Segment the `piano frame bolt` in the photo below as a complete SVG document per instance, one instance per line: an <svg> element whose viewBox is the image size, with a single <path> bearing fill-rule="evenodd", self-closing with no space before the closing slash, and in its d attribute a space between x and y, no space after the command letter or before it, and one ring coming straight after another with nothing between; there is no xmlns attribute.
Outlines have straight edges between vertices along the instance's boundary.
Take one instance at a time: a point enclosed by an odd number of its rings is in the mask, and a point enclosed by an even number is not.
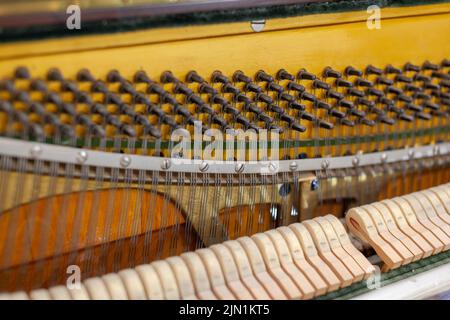
<svg viewBox="0 0 450 320"><path fill-rule="evenodd" d="M262 32L265 27L266 21L264 20L253 20L255 21L251 21L251 27L254 32Z"/></svg>
<svg viewBox="0 0 450 320"><path fill-rule="evenodd" d="M131 158L128 156L124 156L122 157L121 157L120 161L120 165L123 167L128 167L131 163Z"/></svg>
<svg viewBox="0 0 450 320"><path fill-rule="evenodd" d="M209 164L205 162L202 162L199 167L199 170L202 172L206 172L209 168Z"/></svg>
<svg viewBox="0 0 450 320"><path fill-rule="evenodd" d="M291 162L289 166L289 169L292 171L296 171L298 167L298 166L297 162L293 161L295 162Z"/></svg>
<svg viewBox="0 0 450 320"><path fill-rule="evenodd" d="M274 162L270 162L268 166L269 171L272 172L272 173L277 171L278 167Z"/></svg>
<svg viewBox="0 0 450 320"><path fill-rule="evenodd" d="M381 157L381 162L384 163L386 163L388 158L388 155L386 153L382 153L380 159Z"/></svg>
<svg viewBox="0 0 450 320"><path fill-rule="evenodd" d="M164 159L162 163L161 164L161 169L166 170L168 170L169 169L171 165L171 161L168 159Z"/></svg>
<svg viewBox="0 0 450 320"><path fill-rule="evenodd" d="M330 164L329 160L325 159L324 161L323 159L321 166L323 169L327 169L328 168Z"/></svg>
<svg viewBox="0 0 450 320"><path fill-rule="evenodd" d="M440 147L436 145L435 145L433 149L434 156L435 155L439 155L440 153Z"/></svg>
<svg viewBox="0 0 450 320"><path fill-rule="evenodd" d="M86 151L81 151L79 152L78 153L76 159L78 163L83 163L87 161L88 157L88 155Z"/></svg>
<svg viewBox="0 0 450 320"><path fill-rule="evenodd" d="M411 149L409 150L408 151L408 157L411 159L413 159L415 154L414 152L415 151Z"/></svg>
<svg viewBox="0 0 450 320"><path fill-rule="evenodd" d="M237 163L235 166L235 172L239 173L243 172L245 165L242 163Z"/></svg>
<svg viewBox="0 0 450 320"><path fill-rule="evenodd" d="M42 152L42 147L38 145L34 145L30 150L30 153L31 157L36 158L40 156Z"/></svg>
<svg viewBox="0 0 450 320"><path fill-rule="evenodd" d="M354 157L352 161L353 166L358 166L360 162L360 161L359 157Z"/></svg>

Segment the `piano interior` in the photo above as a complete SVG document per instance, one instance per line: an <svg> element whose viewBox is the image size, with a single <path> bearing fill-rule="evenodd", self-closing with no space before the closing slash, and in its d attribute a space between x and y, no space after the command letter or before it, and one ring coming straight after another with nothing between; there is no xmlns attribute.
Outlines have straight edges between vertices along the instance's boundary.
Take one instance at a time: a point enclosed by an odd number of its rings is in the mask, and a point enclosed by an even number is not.
<svg viewBox="0 0 450 320"><path fill-rule="evenodd" d="M450 7L449 1L385 0L369 5L364 1L281 0L193 1L91 1L74 5L69 1L15 1L0 2L0 299L8 299L382 299L420 299L449 297L450 283ZM415 281L416 289L406 290L409 281Z"/></svg>

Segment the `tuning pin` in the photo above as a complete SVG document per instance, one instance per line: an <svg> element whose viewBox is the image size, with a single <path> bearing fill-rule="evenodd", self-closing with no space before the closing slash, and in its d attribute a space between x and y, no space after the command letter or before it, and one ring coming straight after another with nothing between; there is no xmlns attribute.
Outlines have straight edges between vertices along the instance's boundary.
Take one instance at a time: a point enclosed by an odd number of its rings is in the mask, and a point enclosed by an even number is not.
<svg viewBox="0 0 450 320"><path fill-rule="evenodd" d="M147 134L154 137L154 138L158 139L162 137L161 132L159 129L151 125L146 125L144 128L144 134Z"/></svg>
<svg viewBox="0 0 450 320"><path fill-rule="evenodd" d="M350 76L356 76L361 77L363 74L363 72L354 68L355 67L349 66L344 70L345 75Z"/></svg>
<svg viewBox="0 0 450 320"><path fill-rule="evenodd" d="M371 74L376 75L381 75L383 72L384 71L371 65L370 65L368 66L367 66L365 70L366 74L371 75Z"/></svg>
<svg viewBox="0 0 450 320"><path fill-rule="evenodd" d="M293 75L289 73L284 69L280 69L277 73L276 77L277 77L278 80L287 80L294 81L295 79L294 75Z"/></svg>
<svg viewBox="0 0 450 320"><path fill-rule="evenodd" d="M233 78L232 76L234 82L239 82L250 83L252 81L250 77L246 76L242 71L237 71L233 74Z"/></svg>
<svg viewBox="0 0 450 320"><path fill-rule="evenodd" d="M370 119L365 118L361 118L360 120L360 124L361 123L367 126L371 127L375 126L376 122Z"/></svg>
<svg viewBox="0 0 450 320"><path fill-rule="evenodd" d="M145 83L149 84L154 82L148 77L148 76L145 71L141 70L136 72L133 78L134 80L134 82L141 83Z"/></svg>
<svg viewBox="0 0 450 320"><path fill-rule="evenodd" d="M291 129L292 129L299 132L304 132L306 131L306 127L303 126L295 122L290 125Z"/></svg>
<svg viewBox="0 0 450 320"><path fill-rule="evenodd" d="M341 87L350 88L354 85L349 81L341 78L337 78L339 79L336 79L335 83L337 87Z"/></svg>
<svg viewBox="0 0 450 320"><path fill-rule="evenodd" d="M301 69L297 74L297 78L301 80L315 80L316 78L317 77L313 74L306 71L307 70Z"/></svg>
<svg viewBox="0 0 450 320"><path fill-rule="evenodd" d="M317 125L321 128L329 130L332 130L334 127L332 123L319 119L317 121Z"/></svg>
<svg viewBox="0 0 450 320"><path fill-rule="evenodd" d="M257 72L255 76L255 80L258 82L273 82L274 80L274 78L272 76L261 70Z"/></svg>
<svg viewBox="0 0 450 320"><path fill-rule="evenodd" d="M449 59L445 59L441 62L441 66L444 67L450 67L450 61Z"/></svg>
<svg viewBox="0 0 450 320"><path fill-rule="evenodd" d="M195 71L190 71L186 76L186 81L190 83L194 82L199 83L203 83L206 81Z"/></svg>
<svg viewBox="0 0 450 320"><path fill-rule="evenodd" d="M219 71L215 71L211 76L211 82L216 83L221 83L226 84L230 82L230 80L224 75Z"/></svg>
<svg viewBox="0 0 450 320"><path fill-rule="evenodd" d="M30 84L30 89L34 91L40 91L44 93L48 92L48 89L46 83L42 80L38 79L34 79Z"/></svg>
<svg viewBox="0 0 450 320"><path fill-rule="evenodd" d="M346 118L344 118L340 120L340 123L345 126L352 127L356 126L355 125L355 122L350 120Z"/></svg>
<svg viewBox="0 0 450 320"><path fill-rule="evenodd" d="M63 81L64 79L63 75L62 74L59 69L55 68L53 68L49 70L47 74L47 80L52 81Z"/></svg>
<svg viewBox="0 0 450 320"><path fill-rule="evenodd" d="M413 78L412 80L411 78L401 74L400 74L396 76L394 80L400 82L407 83L411 83L413 82Z"/></svg>
<svg viewBox="0 0 450 320"><path fill-rule="evenodd" d="M355 81L355 85L358 86L367 87L371 87L373 86L373 82L362 78L357 78Z"/></svg>
<svg viewBox="0 0 450 320"><path fill-rule="evenodd" d="M77 77L77 81L87 81L91 82L95 81L95 78L93 77L88 69L81 69L77 74L76 79Z"/></svg>
<svg viewBox="0 0 450 320"><path fill-rule="evenodd" d="M8 102L6 101L0 101L0 112L3 112L9 115L10 114L12 113L13 109L12 105Z"/></svg>
<svg viewBox="0 0 450 320"><path fill-rule="evenodd" d="M420 67L416 65L414 65L408 62L404 66L404 70L407 71L419 72L420 71Z"/></svg>
<svg viewBox="0 0 450 320"><path fill-rule="evenodd" d="M106 81L112 83L118 82L122 82L124 79L120 74L118 70L112 70L107 74Z"/></svg>
<svg viewBox="0 0 450 320"><path fill-rule="evenodd" d="M386 66L384 72L387 74L401 74L402 72L402 70L395 67L390 64Z"/></svg>
<svg viewBox="0 0 450 320"><path fill-rule="evenodd" d="M180 82L170 71L166 71L161 74L160 81L163 83L173 83L178 84Z"/></svg>
<svg viewBox="0 0 450 320"><path fill-rule="evenodd" d="M380 76L378 78L377 76L376 83L378 84L387 85L389 86L394 84L394 81L390 79Z"/></svg>
<svg viewBox="0 0 450 320"><path fill-rule="evenodd" d="M330 87L327 83L317 79L313 81L313 88L319 89L323 89L326 90L330 89Z"/></svg>
<svg viewBox="0 0 450 320"><path fill-rule="evenodd" d="M428 61L427 61L422 65L422 69L425 70L430 70L435 71L439 70L439 66Z"/></svg>
<svg viewBox="0 0 450 320"><path fill-rule="evenodd" d="M323 72L323 77L328 78L338 78L342 77L342 74L339 72L335 70L334 70L330 67L326 67Z"/></svg>
<svg viewBox="0 0 450 320"><path fill-rule="evenodd" d="M16 68L14 72L14 77L18 79L29 79L31 77L29 71L26 67L22 66L20 66Z"/></svg>

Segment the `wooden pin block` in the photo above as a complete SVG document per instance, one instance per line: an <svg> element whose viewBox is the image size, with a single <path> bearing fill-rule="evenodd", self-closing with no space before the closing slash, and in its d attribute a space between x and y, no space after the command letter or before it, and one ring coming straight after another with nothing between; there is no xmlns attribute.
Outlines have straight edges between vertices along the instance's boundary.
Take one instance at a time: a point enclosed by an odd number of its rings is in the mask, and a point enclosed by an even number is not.
<svg viewBox="0 0 450 320"><path fill-rule="evenodd" d="M212 291L210 283L207 272L203 263L199 255L195 253L191 252L187 252L180 255L181 258L183 259L187 266L194 284L196 295L199 299L206 300L216 300L217 298Z"/></svg>
<svg viewBox="0 0 450 320"><path fill-rule="evenodd" d="M376 208L372 205L366 205L359 208L366 211L372 219L374 224L378 231L378 233L398 254L402 259L402 265L408 264L412 261L414 257L412 253L402 244L390 231L386 225L383 218Z"/></svg>
<svg viewBox="0 0 450 320"><path fill-rule="evenodd" d="M90 278L84 281L84 285L90 297L90 299L95 300L108 300L112 299L105 284L102 279L98 277L93 277L95 278Z"/></svg>
<svg viewBox="0 0 450 320"><path fill-rule="evenodd" d="M348 252L344 250L339 240L338 236L334 230L331 224L325 218L321 217L316 217L313 221L317 222L321 228L327 239L331 250L336 257L345 265L352 275L354 279L353 281L356 282L363 280L365 273L362 269Z"/></svg>
<svg viewBox="0 0 450 320"><path fill-rule="evenodd" d="M249 300L253 298L249 291L242 282L239 275L236 265L232 256L228 249L224 245L220 244L216 244L209 247L215 254L221 266L223 273L224 277L228 287L237 299L242 300Z"/></svg>
<svg viewBox="0 0 450 320"><path fill-rule="evenodd" d="M138 274L135 269L126 269L118 272L118 274L121 278L123 282L129 298L131 300L145 300L149 298L146 295L145 289L141 280Z"/></svg>
<svg viewBox="0 0 450 320"><path fill-rule="evenodd" d="M347 212L346 221L348 227L350 231L364 241L370 244L385 264L384 270L397 268L402 265L403 259L399 255L379 234L374 222L366 211L359 208L352 208Z"/></svg>
<svg viewBox="0 0 450 320"><path fill-rule="evenodd" d="M177 281L178 287L180 291L181 298L185 300L196 300L197 298L195 294L195 289L188 269L186 265L182 259L178 256L174 256L166 259L170 266L174 274Z"/></svg>
<svg viewBox="0 0 450 320"><path fill-rule="evenodd" d="M258 281L265 289L272 299L280 300L287 299L287 297L283 290L280 286L269 274L266 267L262 256L259 250L254 241L247 237L241 237L236 240L241 245L247 256L252 269L253 273L255 277Z"/></svg>
<svg viewBox="0 0 450 320"><path fill-rule="evenodd" d="M295 283L302 293L304 299L310 299L316 295L315 290L311 283L305 276L301 270L294 264L293 260L286 242L280 233L275 230L269 230L264 233L270 238L277 253L282 269L290 276L291 280Z"/></svg>
<svg viewBox="0 0 450 320"><path fill-rule="evenodd" d="M72 299L75 300L89 300L90 298L88 293L83 283L79 283L77 287L73 288L68 288L70 294Z"/></svg>
<svg viewBox="0 0 450 320"><path fill-rule="evenodd" d="M155 270L159 277L163 290L164 294L164 298L168 300L177 300L181 298L176 279L168 262L164 260L159 260L152 263L151 264Z"/></svg>
<svg viewBox="0 0 450 320"><path fill-rule="evenodd" d="M135 269L141 281L147 295L148 299L153 300L160 300L164 299L164 294L162 286L158 275L152 266L148 264L140 265L135 268Z"/></svg>
<svg viewBox="0 0 450 320"><path fill-rule="evenodd" d="M319 256L325 261L338 277L341 283L341 287L345 287L351 285L355 280L353 276L347 268L334 254L331 250L330 246L326 237L323 231L320 226L316 221L312 220L307 220L303 222L303 223L310 234L314 242L318 252Z"/></svg>
<svg viewBox="0 0 450 320"><path fill-rule="evenodd" d="M116 273L110 273L101 277L107 288L109 293L112 300L126 300L128 299L128 295L122 280L120 276Z"/></svg>
<svg viewBox="0 0 450 320"><path fill-rule="evenodd" d="M326 283L317 271L310 264L306 259L304 255L300 244L294 232L288 227L284 226L276 229L275 230L280 233L285 240L292 257L293 261L298 268L302 271L309 280L315 289L315 295L318 296L325 294L328 290L328 287Z"/></svg>
<svg viewBox="0 0 450 320"><path fill-rule="evenodd" d="M220 263L215 254L212 250L208 249L200 249L195 252L200 256L202 261L205 266L210 282L212 290L217 298L223 300L235 300L236 298L227 286Z"/></svg>
<svg viewBox="0 0 450 320"><path fill-rule="evenodd" d="M264 234L260 233L261 234L254 234L251 238L255 243L260 251L263 258L269 274L275 279L288 297L291 299L299 299L303 296L301 292L290 278L281 267L278 257L270 239Z"/></svg>
<svg viewBox="0 0 450 320"><path fill-rule="evenodd" d="M425 196L432 205L435 211L441 220L442 220L447 224L447 228L450 229L450 216L447 212L447 210L444 206L439 197L433 192L429 190L424 190L420 192L423 196Z"/></svg>
<svg viewBox="0 0 450 320"><path fill-rule="evenodd" d="M387 228L391 234L403 244L413 255L412 261L420 260L424 256L424 252L404 233L399 229L397 224L388 208L383 204L376 202L371 205L381 214L381 215L385 223Z"/></svg>
<svg viewBox="0 0 450 320"><path fill-rule="evenodd" d="M436 211L433 205L428 199L422 192L417 192L409 195L407 196L409 197L413 197L417 199L417 200L421 205L424 211L430 220L431 221L443 231L447 236L448 237L450 237L450 225L445 222L442 218Z"/></svg>
<svg viewBox="0 0 450 320"><path fill-rule="evenodd" d="M316 270L322 277L328 286L328 292L334 291L338 289L341 285L341 283L337 276L328 265L329 264L325 263L319 255L310 234L304 225L300 223L295 223L288 226L293 231L302 247L306 259Z"/></svg>
<svg viewBox="0 0 450 320"><path fill-rule="evenodd" d="M364 272L365 274L364 278L367 279L375 272L375 268L361 252L355 248L356 247L352 244L348 234L344 227L337 217L331 214L324 217L331 225L336 233L341 244L344 249L358 264Z"/></svg>
<svg viewBox="0 0 450 320"><path fill-rule="evenodd" d="M408 223L411 227L415 231L426 239L433 249L433 254L436 254L442 252L445 246L442 240L438 238L433 231L438 228L432 224L421 210L416 214L413 209L409 202L404 199L405 198L397 197L390 200L397 204L402 211ZM443 232L439 230L441 234Z"/></svg>
<svg viewBox="0 0 450 320"><path fill-rule="evenodd" d="M443 251L447 251L450 247L450 238L446 234L440 227L443 223L442 220L438 219L434 211L435 210L427 212L417 197L412 195L408 195L401 197L408 202L416 215L421 224L431 231L444 245Z"/></svg>
<svg viewBox="0 0 450 320"><path fill-rule="evenodd" d="M267 300L272 298L270 296L264 288L255 277L252 271L252 268L249 261L246 253L238 241L230 240L232 241L226 241L222 244L227 247L232 255L241 279L244 284L248 289L251 293L254 298L258 300ZM282 290L278 288L278 290Z"/></svg>
<svg viewBox="0 0 450 320"><path fill-rule="evenodd" d="M434 249L427 241L424 237L417 232L412 228L411 228L402 212L397 203L393 201L388 199L381 202L380 201L380 205L385 207L392 215L392 216L400 230L411 239L414 243L423 253L421 258L425 258L433 254Z"/></svg>

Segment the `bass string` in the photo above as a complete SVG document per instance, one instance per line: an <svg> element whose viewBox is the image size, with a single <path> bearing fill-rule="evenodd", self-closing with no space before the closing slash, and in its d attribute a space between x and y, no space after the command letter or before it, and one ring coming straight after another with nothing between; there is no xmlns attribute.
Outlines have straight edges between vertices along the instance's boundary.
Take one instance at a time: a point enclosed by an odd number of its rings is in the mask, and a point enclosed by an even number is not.
<svg viewBox="0 0 450 320"><path fill-rule="evenodd" d="M111 254L113 258L112 270L115 272L121 269L121 267L127 263L122 260L125 255L123 254L125 245L125 240L127 236L127 230L130 223L130 212L129 212L131 193L131 185L133 177L133 170L128 168L124 164L124 168L120 170L123 175L123 183L119 186L120 193L119 199L115 199L116 203L119 203L119 211L116 218L119 221L114 226L111 231L116 231L116 238L111 240L113 248ZM126 140L127 142L126 153L133 153L135 149L135 140L130 138ZM117 138L120 139L120 144L122 144L121 138ZM125 156L121 159L125 161Z"/></svg>

